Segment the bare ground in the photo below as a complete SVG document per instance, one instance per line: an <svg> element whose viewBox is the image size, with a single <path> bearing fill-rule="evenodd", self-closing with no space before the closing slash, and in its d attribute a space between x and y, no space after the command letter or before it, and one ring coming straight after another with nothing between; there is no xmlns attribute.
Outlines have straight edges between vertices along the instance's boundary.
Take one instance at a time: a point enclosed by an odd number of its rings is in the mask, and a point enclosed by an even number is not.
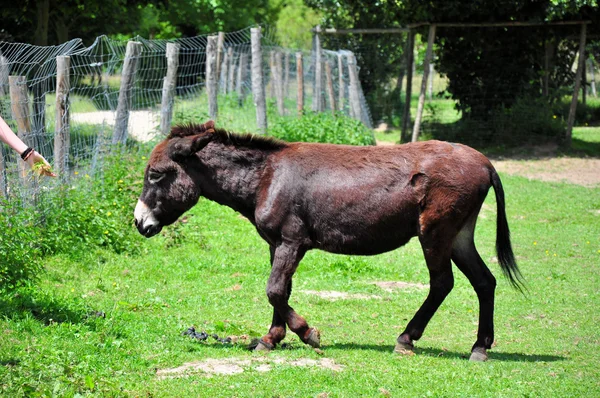
<svg viewBox="0 0 600 398"><path fill-rule="evenodd" d="M333 359L328 358L312 359L304 358L293 360L268 356L251 356L253 357L233 358L209 358L202 360L185 363L177 368L158 369L156 373L157 378L164 379L186 377L193 375L202 375L206 377L211 377L216 375L229 376L247 371L264 372L268 372L274 367L288 366L297 367L316 367L324 369L329 369L337 372L343 370L344 366L336 363Z"/></svg>
<svg viewBox="0 0 600 398"><path fill-rule="evenodd" d="M159 113L143 110L130 111L128 123L128 132L131 137L141 142L146 142L151 140L158 134L157 130L160 124ZM114 126L115 122L116 112L110 111L98 111L96 112L74 113L71 116L73 121L78 123L99 124L106 124Z"/></svg>

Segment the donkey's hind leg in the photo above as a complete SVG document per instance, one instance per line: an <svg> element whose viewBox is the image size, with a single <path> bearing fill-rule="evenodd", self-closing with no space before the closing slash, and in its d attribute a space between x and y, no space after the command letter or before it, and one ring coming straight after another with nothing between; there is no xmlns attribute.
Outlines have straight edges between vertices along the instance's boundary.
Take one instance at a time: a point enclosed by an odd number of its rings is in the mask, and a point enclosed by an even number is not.
<svg viewBox="0 0 600 398"><path fill-rule="evenodd" d="M487 349L490 349L494 340L494 327L493 322L494 300L494 295L496 284L496 280L476 250L473 238L476 218L476 216L462 228L455 240L452 249L452 260L456 265L465 275L472 285L478 297L480 309L479 316L479 325L476 342L472 348L472 353L470 359L473 361L483 361L487 360Z"/></svg>
<svg viewBox="0 0 600 398"><path fill-rule="evenodd" d="M402 353L412 349L414 340L420 339L428 323L443 301L453 288L454 282L452 271L450 258L451 250L451 244L447 240L443 239L443 235L440 233L421 237L420 238L430 276L430 290L426 299L415 315L409 323L403 333L398 337L395 352Z"/></svg>

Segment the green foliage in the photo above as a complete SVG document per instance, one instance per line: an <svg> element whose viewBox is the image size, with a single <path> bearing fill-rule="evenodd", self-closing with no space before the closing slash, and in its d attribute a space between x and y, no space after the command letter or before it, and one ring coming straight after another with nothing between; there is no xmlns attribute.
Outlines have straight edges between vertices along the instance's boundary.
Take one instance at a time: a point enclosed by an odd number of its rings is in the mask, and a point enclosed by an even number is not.
<svg viewBox="0 0 600 398"><path fill-rule="evenodd" d="M138 243L141 238L132 226L131 215L142 185L142 174L144 159L139 156L122 152L107 158L103 172L95 176L77 174L68 185L63 185L51 190L40 192L36 199L35 207L22 208L22 204L15 200L2 205L0 213L0 274L0 290L11 290L34 278L41 270L41 257L61 253L70 253L74 254L99 248L105 248L118 253L135 253L138 249Z"/></svg>
<svg viewBox="0 0 600 398"><path fill-rule="evenodd" d="M41 251L37 243L41 235L29 213L20 211L20 203L2 202L0 206L0 291L14 289L33 279L38 275L42 268L40 259Z"/></svg>
<svg viewBox="0 0 600 398"><path fill-rule="evenodd" d="M220 31L233 32L257 24L274 24L281 6L280 2L264 0L256 0L241 2L233 0L172 0L158 8L160 15L158 19L163 25L156 24L157 28L164 29L168 27L184 37L188 37ZM164 36L163 32L156 30L159 35Z"/></svg>
<svg viewBox="0 0 600 398"><path fill-rule="evenodd" d="M278 42L281 46L294 49L310 49L312 45L312 34L311 29L318 25L321 18L320 11L312 9L307 7L302 0L292 0L284 3L276 23L277 31L277 36Z"/></svg>
<svg viewBox="0 0 600 398"><path fill-rule="evenodd" d="M585 106L581 101L581 93L579 96L580 101L577 104L575 116L575 125L584 126L600 123L600 99L588 96ZM562 119L567 120L569 113L571 102L570 96L568 97L564 97L553 106L554 114Z"/></svg>
<svg viewBox="0 0 600 398"><path fill-rule="evenodd" d="M269 129L269 134L280 139L291 142L299 141L306 142L314 142L355 145L374 145L375 141L372 131L367 128L360 122L356 120L340 114L333 116L327 113L314 113L310 112L305 114L300 118L279 118Z"/></svg>
<svg viewBox="0 0 600 398"><path fill-rule="evenodd" d="M451 124L438 124L434 121L423 125L423 132L422 139L434 138L447 141L460 142L479 147L483 145L496 145L511 146L536 143L548 141L558 141L563 138L566 124L564 119L554 112L554 108L543 99L525 96L517 99L512 107L506 108L499 106L492 110L486 120L465 117Z"/></svg>

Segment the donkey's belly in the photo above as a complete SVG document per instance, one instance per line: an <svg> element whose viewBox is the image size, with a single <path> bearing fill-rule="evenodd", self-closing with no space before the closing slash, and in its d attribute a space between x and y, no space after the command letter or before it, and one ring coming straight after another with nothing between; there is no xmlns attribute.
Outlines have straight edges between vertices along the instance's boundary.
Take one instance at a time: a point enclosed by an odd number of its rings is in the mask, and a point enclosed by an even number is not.
<svg viewBox="0 0 600 398"><path fill-rule="evenodd" d="M375 224L363 224L358 220L351 220L325 225L320 228L311 230L312 247L338 254L373 255L393 250L404 245L418 233L417 219L412 220L406 217L401 216Z"/></svg>

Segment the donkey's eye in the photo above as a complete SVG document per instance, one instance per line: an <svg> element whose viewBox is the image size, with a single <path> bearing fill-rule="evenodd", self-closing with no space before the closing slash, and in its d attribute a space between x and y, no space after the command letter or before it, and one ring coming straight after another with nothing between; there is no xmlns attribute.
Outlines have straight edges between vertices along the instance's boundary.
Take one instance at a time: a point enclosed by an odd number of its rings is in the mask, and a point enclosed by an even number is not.
<svg viewBox="0 0 600 398"><path fill-rule="evenodd" d="M150 170L149 169L148 176L148 181L153 184L157 183L163 179L166 175L166 173L161 173L156 171Z"/></svg>

